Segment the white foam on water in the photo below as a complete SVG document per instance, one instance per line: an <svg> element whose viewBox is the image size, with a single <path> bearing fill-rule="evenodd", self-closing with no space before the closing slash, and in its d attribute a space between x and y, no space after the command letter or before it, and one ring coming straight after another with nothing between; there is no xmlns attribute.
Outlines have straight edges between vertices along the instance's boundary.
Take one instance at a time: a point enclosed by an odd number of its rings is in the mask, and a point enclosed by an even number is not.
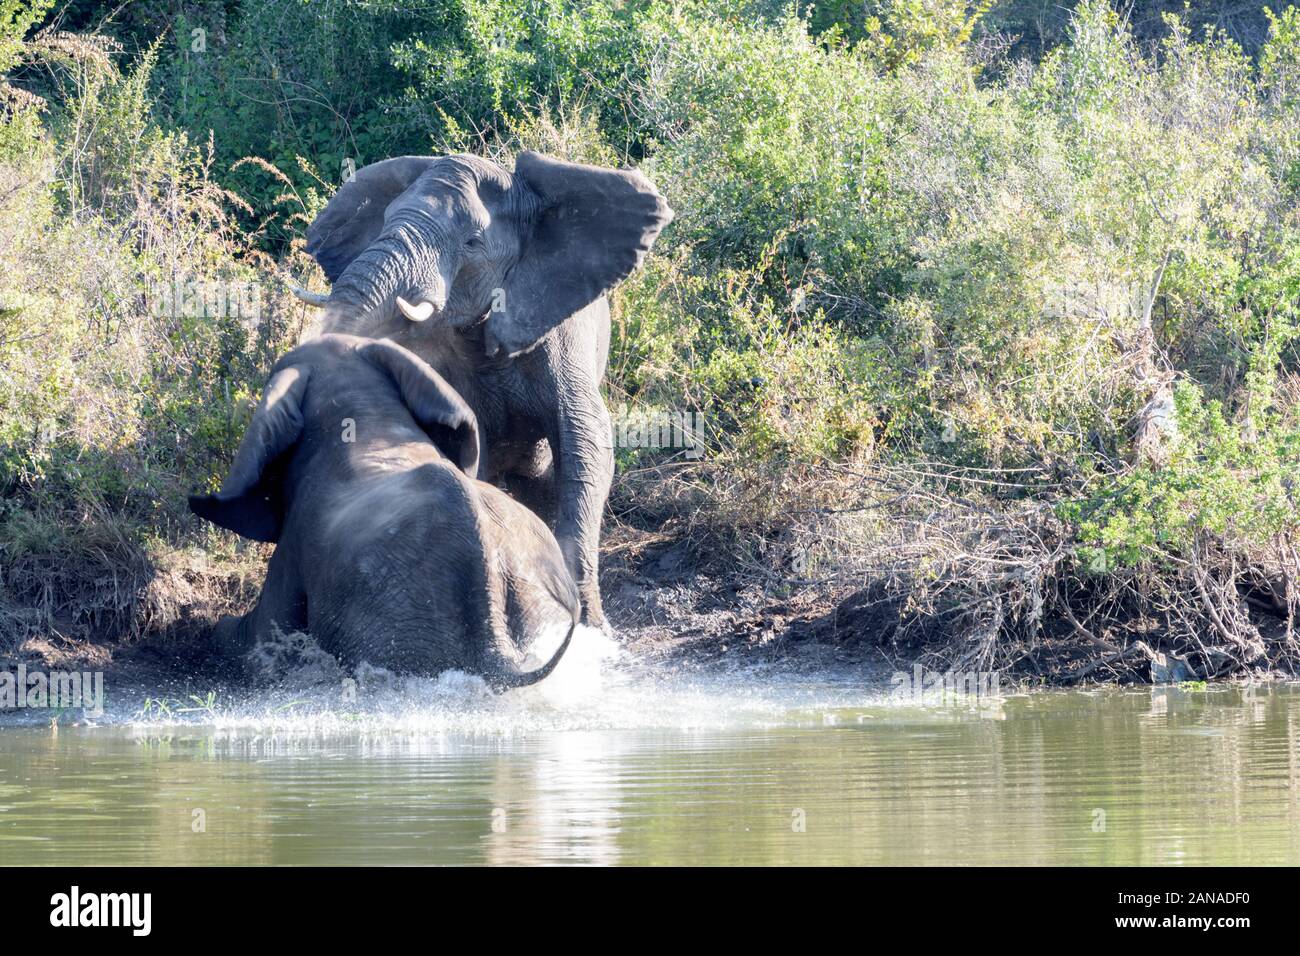
<svg viewBox="0 0 1300 956"><path fill-rule="evenodd" d="M605 684L605 674L612 674L617 664L627 657L622 648L601 630L579 625L568 649L553 672L540 682L520 691L539 697L554 706L574 706L597 697ZM524 664L524 670L531 670L549 661L568 633L568 626L558 625L543 632L529 649Z"/></svg>
<svg viewBox="0 0 1300 956"><path fill-rule="evenodd" d="M281 635L257 657L269 683L200 701L157 693L121 691L110 695L106 714L92 723L130 726L145 734L181 727L202 727L238 735L398 734L428 736L509 737L558 730L646 729L695 730L759 727L862 724L891 709L888 687L868 668L810 675L789 668L750 666L703 670L652 663L628 652L599 630L580 626L558 667L538 684L497 694L478 676L452 670L433 677L399 675L364 664L351 675L303 634ZM530 670L548 661L567 632L567 625L548 630L530 648L523 666Z"/></svg>

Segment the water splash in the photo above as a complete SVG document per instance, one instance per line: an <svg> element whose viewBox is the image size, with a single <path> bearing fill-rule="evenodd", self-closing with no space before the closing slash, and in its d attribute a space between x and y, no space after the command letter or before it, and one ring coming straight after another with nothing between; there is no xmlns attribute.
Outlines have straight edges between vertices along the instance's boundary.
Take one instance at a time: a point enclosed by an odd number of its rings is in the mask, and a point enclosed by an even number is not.
<svg viewBox="0 0 1300 956"><path fill-rule="evenodd" d="M433 677L404 676L364 664L350 674L303 633L281 635L259 650L256 662L264 680L255 688L241 688L202 700L174 690L170 698L156 688L112 693L106 714L96 724L127 725L146 735L183 727L206 728L222 733L296 735L374 734L484 738L524 736L558 730L652 729L687 731L739 727L822 726L869 721L890 709L889 690L878 673L865 668L810 674L788 667L754 665L703 671L648 662L596 629L580 626L570 647L552 674L536 685L497 695L479 676L452 670ZM522 665L529 670L550 659L568 628L559 626L540 635Z"/></svg>

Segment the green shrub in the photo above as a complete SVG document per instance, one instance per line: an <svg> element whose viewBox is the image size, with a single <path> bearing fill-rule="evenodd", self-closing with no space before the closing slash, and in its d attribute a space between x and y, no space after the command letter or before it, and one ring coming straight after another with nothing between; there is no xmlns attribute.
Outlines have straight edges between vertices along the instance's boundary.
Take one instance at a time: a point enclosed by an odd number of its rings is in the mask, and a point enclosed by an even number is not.
<svg viewBox="0 0 1300 956"><path fill-rule="evenodd" d="M300 313L291 316L267 285L269 276L230 223L227 194L210 178L211 155L156 125L147 94L152 53L122 73L98 42L57 35L29 44L24 54L43 63L53 80L43 122L33 122L34 105L7 114L0 132L0 378L0 648L28 634L71 633L120 634L174 620L180 610L158 593L158 563L195 540L213 540L188 514L184 497L227 467L270 362L295 336ZM247 291L237 307L169 291L194 286Z"/></svg>
<svg viewBox="0 0 1300 956"><path fill-rule="evenodd" d="M1202 535L1251 551L1285 541L1299 529L1294 473L1300 457L1300 427L1277 428L1249 440L1216 401L1206 401L1198 386L1183 382L1174 392L1178 435L1169 461L1158 468L1147 464L1106 482L1090 500L1063 505L1061 514L1078 523L1081 561L1095 573L1149 562L1159 565L1191 550Z"/></svg>

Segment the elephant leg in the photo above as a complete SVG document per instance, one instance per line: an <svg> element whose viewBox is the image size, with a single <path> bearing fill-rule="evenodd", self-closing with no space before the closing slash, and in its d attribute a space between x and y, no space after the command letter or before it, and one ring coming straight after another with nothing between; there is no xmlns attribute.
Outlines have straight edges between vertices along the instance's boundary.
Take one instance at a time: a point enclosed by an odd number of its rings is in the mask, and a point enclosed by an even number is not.
<svg viewBox="0 0 1300 956"><path fill-rule="evenodd" d="M609 630L602 608L598 574L599 538L604 509L612 481L614 465L612 432L609 415L599 394L593 389L579 393L560 409L559 433L556 437L556 495L558 510L555 535L577 585L582 604L582 623Z"/></svg>
<svg viewBox="0 0 1300 956"><path fill-rule="evenodd" d="M262 591L254 608L240 618L225 617L218 624L214 633L214 639L223 656L245 661L260 643L270 640L277 628L282 634L294 631L306 631L308 622L305 594L292 570L284 548L278 547L271 557Z"/></svg>

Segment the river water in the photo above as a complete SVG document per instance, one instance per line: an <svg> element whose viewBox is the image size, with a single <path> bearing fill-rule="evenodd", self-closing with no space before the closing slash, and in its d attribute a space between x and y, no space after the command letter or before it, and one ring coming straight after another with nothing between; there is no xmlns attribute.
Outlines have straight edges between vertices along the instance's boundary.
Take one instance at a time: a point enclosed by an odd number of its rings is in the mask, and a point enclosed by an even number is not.
<svg viewBox="0 0 1300 956"><path fill-rule="evenodd" d="M588 644L542 685L498 697L464 674L423 681L366 673L355 686L328 674L301 675L269 691L192 702L183 688L109 687L104 715L87 719L66 713L52 730L47 713L23 712L0 721L0 864L446 864L523 863L740 864L1300 864L1300 685L1177 687L1019 693L937 704L896 699L887 681L850 670L812 674L766 668L703 672L634 666Z"/></svg>

